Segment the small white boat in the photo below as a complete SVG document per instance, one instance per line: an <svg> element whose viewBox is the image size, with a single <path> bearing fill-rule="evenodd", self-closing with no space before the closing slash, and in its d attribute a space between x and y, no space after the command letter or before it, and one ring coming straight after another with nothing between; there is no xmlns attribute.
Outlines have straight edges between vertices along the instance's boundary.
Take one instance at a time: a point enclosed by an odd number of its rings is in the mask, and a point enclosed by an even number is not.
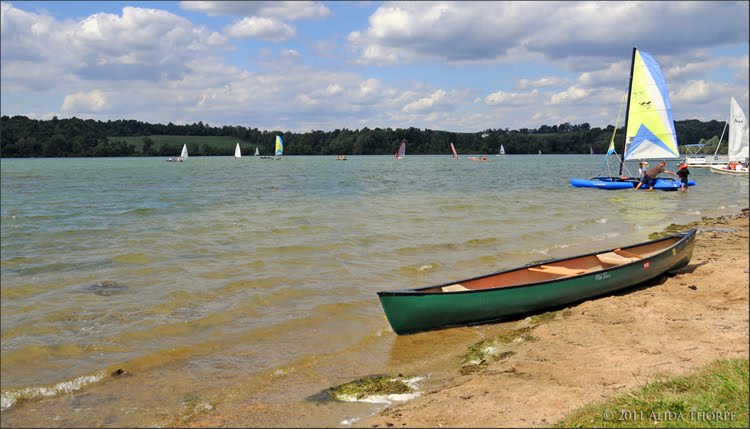
<svg viewBox="0 0 750 429"><path fill-rule="evenodd" d="M237 159L242 157L241 152L240 146L237 142L234 154L234 157L237 158Z"/></svg>
<svg viewBox="0 0 750 429"><path fill-rule="evenodd" d="M742 176L746 177L750 176L750 170L747 166L737 163L737 165L729 164L721 166L715 166L713 165L709 166L711 172L714 173L724 174L738 176Z"/></svg>
<svg viewBox="0 0 750 429"><path fill-rule="evenodd" d="M188 157L188 152L186 144L184 144L181 153L182 154L178 157L171 157L166 160L168 162L181 162L185 161Z"/></svg>

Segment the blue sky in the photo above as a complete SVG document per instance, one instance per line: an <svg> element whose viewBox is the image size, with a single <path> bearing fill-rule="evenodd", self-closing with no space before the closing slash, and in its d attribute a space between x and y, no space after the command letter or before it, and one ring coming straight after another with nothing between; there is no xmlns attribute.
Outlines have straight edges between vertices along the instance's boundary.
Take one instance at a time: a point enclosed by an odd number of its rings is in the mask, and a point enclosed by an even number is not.
<svg viewBox="0 0 750 429"><path fill-rule="evenodd" d="M298 132L317 130L412 127L465 132L496 128L531 128L568 122L602 127L616 122L627 82L633 45L655 56L667 80L675 119L727 120L730 97L735 97L748 114L749 2L650 1L646 2L303 2L231 2L2 1L0 97L2 115L24 115L35 118L133 119L153 123L203 123Z"/></svg>

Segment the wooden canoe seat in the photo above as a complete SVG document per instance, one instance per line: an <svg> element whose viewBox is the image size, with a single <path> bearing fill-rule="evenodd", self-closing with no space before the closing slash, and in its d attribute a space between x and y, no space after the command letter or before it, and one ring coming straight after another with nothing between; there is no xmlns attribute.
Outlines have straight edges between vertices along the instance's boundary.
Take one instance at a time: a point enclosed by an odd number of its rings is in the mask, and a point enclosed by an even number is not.
<svg viewBox="0 0 750 429"><path fill-rule="evenodd" d="M545 265L541 265L538 267L532 267L528 268L529 271L540 272L559 275L568 276L577 275L585 273L588 270L582 269L575 269L564 267Z"/></svg>
<svg viewBox="0 0 750 429"><path fill-rule="evenodd" d="M643 256L623 250L618 248L613 251L615 253L622 256L627 257L639 259L643 259Z"/></svg>
<svg viewBox="0 0 750 429"><path fill-rule="evenodd" d="M620 265L632 262L637 260L640 258L623 256L622 255L614 252L606 252L608 253L598 254L596 256L599 261L605 264L612 265Z"/></svg>
<svg viewBox="0 0 750 429"><path fill-rule="evenodd" d="M464 291L471 290L459 284L451 284L453 285L443 286L441 291L446 292L451 292Z"/></svg>

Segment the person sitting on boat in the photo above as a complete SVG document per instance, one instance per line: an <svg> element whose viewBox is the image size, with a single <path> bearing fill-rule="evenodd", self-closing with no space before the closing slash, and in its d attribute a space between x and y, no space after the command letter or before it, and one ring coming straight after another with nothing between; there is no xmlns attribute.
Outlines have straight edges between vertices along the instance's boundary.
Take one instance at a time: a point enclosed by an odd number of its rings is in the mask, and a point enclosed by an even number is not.
<svg viewBox="0 0 750 429"><path fill-rule="evenodd" d="M638 189L644 184L648 181L649 190L653 190L655 184L657 180L658 175L661 173L671 174L676 176L676 173L666 170L666 161L662 160L657 166L650 168L645 171L643 176L638 184L634 189Z"/></svg>
<svg viewBox="0 0 750 429"><path fill-rule="evenodd" d="M685 162L680 162L678 171L676 173L677 176L680 177L681 181L680 185L681 191L686 192L684 191L689 191L688 180L689 171L688 166Z"/></svg>

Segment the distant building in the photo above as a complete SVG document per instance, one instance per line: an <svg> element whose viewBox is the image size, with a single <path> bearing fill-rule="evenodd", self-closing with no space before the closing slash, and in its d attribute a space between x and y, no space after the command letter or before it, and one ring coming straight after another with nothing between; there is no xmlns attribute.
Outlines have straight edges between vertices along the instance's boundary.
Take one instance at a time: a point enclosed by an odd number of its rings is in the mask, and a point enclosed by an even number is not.
<svg viewBox="0 0 750 429"><path fill-rule="evenodd" d="M490 133L483 133L481 136L481 138L486 138L490 136Z"/></svg>

